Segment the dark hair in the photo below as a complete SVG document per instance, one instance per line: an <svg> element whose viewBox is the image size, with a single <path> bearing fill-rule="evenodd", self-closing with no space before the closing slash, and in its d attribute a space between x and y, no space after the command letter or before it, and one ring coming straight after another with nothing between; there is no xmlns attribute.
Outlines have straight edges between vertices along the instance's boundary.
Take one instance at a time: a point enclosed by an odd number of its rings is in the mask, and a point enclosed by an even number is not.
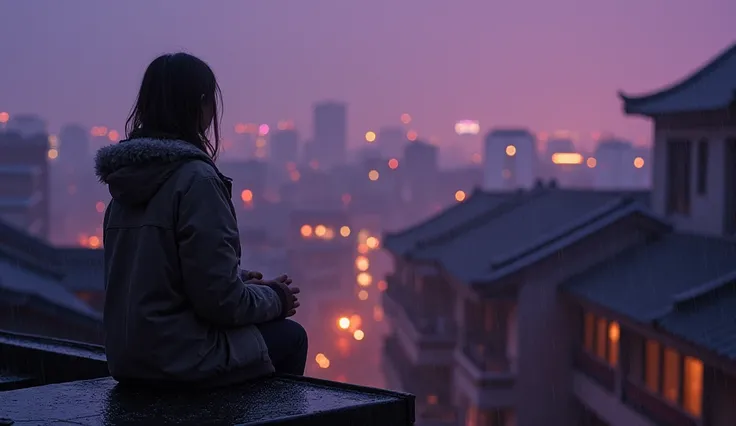
<svg viewBox="0 0 736 426"><path fill-rule="evenodd" d="M161 55L150 63L145 72L135 104L126 122L126 135L128 139L145 137L150 138L179 139L191 143L201 149L214 159L218 154L220 142L219 122L221 110L222 94L213 72L205 62L194 56L184 53ZM202 123L206 108L212 108L212 122ZM207 136L211 129L212 138Z"/></svg>

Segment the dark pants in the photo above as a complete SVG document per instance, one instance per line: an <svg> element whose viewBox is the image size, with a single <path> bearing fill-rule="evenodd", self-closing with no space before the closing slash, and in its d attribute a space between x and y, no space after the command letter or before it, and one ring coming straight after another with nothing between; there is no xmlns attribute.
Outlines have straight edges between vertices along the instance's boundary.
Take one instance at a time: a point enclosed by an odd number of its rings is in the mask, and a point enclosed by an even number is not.
<svg viewBox="0 0 736 426"><path fill-rule="evenodd" d="M303 375L305 370L308 346L308 340L306 330L298 323L289 319L285 319L256 325L263 337L268 348L269 355L275 368L277 373L285 373L297 375Z"/></svg>

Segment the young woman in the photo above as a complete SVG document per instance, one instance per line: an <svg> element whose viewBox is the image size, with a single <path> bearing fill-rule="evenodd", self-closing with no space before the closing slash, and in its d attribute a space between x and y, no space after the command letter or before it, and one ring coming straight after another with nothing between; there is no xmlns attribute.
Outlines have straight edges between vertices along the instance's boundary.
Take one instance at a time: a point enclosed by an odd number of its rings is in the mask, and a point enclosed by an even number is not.
<svg viewBox="0 0 736 426"><path fill-rule="evenodd" d="M296 313L299 289L285 276L263 281L260 273L240 270L241 247L234 208L231 199L231 180L220 173L214 163L220 142L218 125L221 94L213 72L204 61L184 53L161 55L150 64L145 72L135 105L127 122L127 140L98 150L95 161L96 175L108 186L112 199L104 216L104 237L106 300L104 310L105 345L111 376L122 382L156 384L179 384L183 382L205 386L228 385L275 372L303 374L306 362L307 336L301 325L286 318Z"/></svg>

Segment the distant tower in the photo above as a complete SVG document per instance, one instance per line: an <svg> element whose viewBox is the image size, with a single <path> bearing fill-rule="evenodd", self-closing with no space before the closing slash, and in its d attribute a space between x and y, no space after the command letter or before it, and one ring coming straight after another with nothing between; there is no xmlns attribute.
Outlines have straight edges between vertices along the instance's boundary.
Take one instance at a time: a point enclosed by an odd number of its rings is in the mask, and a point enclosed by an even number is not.
<svg viewBox="0 0 736 426"><path fill-rule="evenodd" d="M537 175L537 160L536 137L526 129L497 129L489 132L485 139L484 162L484 190L507 190L521 188L533 188Z"/></svg>
<svg viewBox="0 0 736 426"><path fill-rule="evenodd" d="M20 114L11 116L6 126L6 131L18 133L24 138L28 138L42 134L47 134L47 125L45 121L36 115L28 114Z"/></svg>
<svg viewBox="0 0 736 426"><path fill-rule="evenodd" d="M280 167L285 165L288 163L296 163L298 159L298 132L294 129L285 129L283 130L278 130L272 134L270 141L270 159L272 163Z"/></svg>
<svg viewBox="0 0 736 426"><path fill-rule="evenodd" d="M314 104L314 144L312 147L312 156L309 160L317 161L320 169L328 169L345 164L347 157L347 106L343 103L328 101Z"/></svg>
<svg viewBox="0 0 736 426"><path fill-rule="evenodd" d="M408 141L405 130L399 126L387 126L379 129L377 137L377 146L383 156L387 158L397 158L401 156Z"/></svg>
<svg viewBox="0 0 736 426"><path fill-rule="evenodd" d="M434 198L435 186L436 180L438 176L438 148L430 144L419 141L407 144L405 149L402 164L399 170L402 170L409 196L407 197L412 201L421 203L428 202Z"/></svg>
<svg viewBox="0 0 736 426"><path fill-rule="evenodd" d="M599 189L624 189L636 187L635 180L636 175L634 164L635 155L632 144L626 141L615 139L606 139L599 142L595 152L596 165L593 169L594 182L594 186Z"/></svg>

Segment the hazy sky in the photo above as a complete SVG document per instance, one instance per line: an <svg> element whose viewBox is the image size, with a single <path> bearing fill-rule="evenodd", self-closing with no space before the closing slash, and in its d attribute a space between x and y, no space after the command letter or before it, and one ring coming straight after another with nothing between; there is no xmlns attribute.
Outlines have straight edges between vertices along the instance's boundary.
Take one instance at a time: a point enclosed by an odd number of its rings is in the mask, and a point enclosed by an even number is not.
<svg viewBox="0 0 736 426"><path fill-rule="evenodd" d="M225 99L224 125L230 130L237 121L270 122L293 118L306 136L311 135L311 103L329 97L349 102L350 135L356 142L366 130L397 121L402 111L411 113L420 136L433 136L445 141L452 138L454 120L467 118L480 120L483 131L498 125L525 125L536 131L567 129L585 132L610 131L643 142L649 141L650 127L645 120L624 117L616 93L620 89L632 93L653 90L681 78L736 41L735 0L168 0L35 0L0 0L0 111L35 112L48 119L52 131L71 121L120 129L133 100L145 65L158 54L183 49L208 61L218 75Z"/></svg>

